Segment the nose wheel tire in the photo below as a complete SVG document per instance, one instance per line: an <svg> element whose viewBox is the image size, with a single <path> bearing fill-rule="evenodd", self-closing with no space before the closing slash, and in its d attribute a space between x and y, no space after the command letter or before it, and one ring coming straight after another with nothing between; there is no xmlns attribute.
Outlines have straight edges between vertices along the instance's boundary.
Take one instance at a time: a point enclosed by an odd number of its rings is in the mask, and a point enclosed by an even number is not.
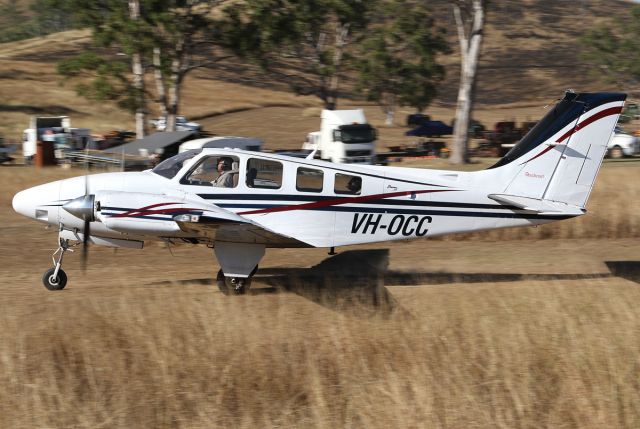
<svg viewBox="0 0 640 429"><path fill-rule="evenodd" d="M42 280L44 285L48 290L52 291L63 290L67 283L67 277L65 272L61 269L59 269L56 277L54 278L55 268L51 268L44 273Z"/></svg>

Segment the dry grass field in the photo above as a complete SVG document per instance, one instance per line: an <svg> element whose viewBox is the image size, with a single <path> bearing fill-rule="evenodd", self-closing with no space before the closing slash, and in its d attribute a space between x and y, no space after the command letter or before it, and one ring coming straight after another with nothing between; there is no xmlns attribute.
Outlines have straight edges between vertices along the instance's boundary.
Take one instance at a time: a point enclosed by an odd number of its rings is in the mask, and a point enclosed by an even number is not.
<svg viewBox="0 0 640 429"><path fill-rule="evenodd" d="M0 167L0 215L2 267L0 273L0 427L24 428L41 427L374 427L529 428L533 427L630 428L640 427L640 284L640 250L639 246L637 162L606 162L589 205L590 213L582 218L529 229L517 229L424 241L349 248L330 260L325 250L270 250L261 265L252 295L228 298L217 291L211 280L218 268L207 248L150 246L142 251L91 248L89 269L83 276L75 253L64 260L71 284L61 293L49 293L40 284L40 275L49 266L56 233L13 213L9 204L15 190L79 173L60 169L38 171L17 167Z"/></svg>
<svg viewBox="0 0 640 429"><path fill-rule="evenodd" d="M324 249L269 249L248 296L224 297L212 282L219 268L209 248L150 244L142 251L91 247L87 273L81 272L78 253L64 256L70 283L64 291L50 293L40 284L56 244L56 232L12 212L11 199L20 189L82 173L76 170L0 167L0 428L247 428L264 427L337 428L639 428L640 422L640 208L639 160L605 161L584 217L534 228L509 229L426 240L337 249L340 255L329 257ZM568 89L605 90L577 60L576 40L580 32L609 17L626 16L629 1L554 2L542 0L492 2L480 66L476 118L489 126L498 120L532 121L545 115L544 107ZM299 148L305 134L319 128L319 102L311 97L296 97L249 65L230 62L188 76L182 112L215 134L263 137L267 148ZM0 46L0 136L16 142L30 115L70 115L74 126L91 128L97 132L134 127L131 116L110 104L82 99L55 72L56 61L84 50L90 40L86 32L74 31ZM361 107L380 134L379 149L409 142L402 123L409 109L399 109L394 126L384 127L381 109L355 99L341 100L340 108ZM455 50L445 61L448 74L429 115L450 123L458 74ZM450 169L444 160L412 160L398 165ZM451 17L448 3L433 1L445 24ZM496 161L489 158L464 168L481 169Z"/></svg>

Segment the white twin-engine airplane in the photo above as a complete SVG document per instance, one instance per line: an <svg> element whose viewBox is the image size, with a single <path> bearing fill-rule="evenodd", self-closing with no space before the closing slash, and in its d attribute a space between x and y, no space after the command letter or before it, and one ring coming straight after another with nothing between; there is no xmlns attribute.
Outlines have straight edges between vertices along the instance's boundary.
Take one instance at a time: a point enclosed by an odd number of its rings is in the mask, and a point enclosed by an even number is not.
<svg viewBox="0 0 640 429"><path fill-rule="evenodd" d="M71 244L90 243L114 247L141 248L146 240L162 240L171 243L205 244L213 248L221 268L217 283L224 293L240 294L246 291L267 247L332 247L358 244L438 236L443 234L542 224L583 215L587 201L626 96L618 93L568 93L506 156L489 169L475 172L440 171L427 169L335 164L323 161L228 149L202 149L181 153L144 172L117 172L66 179L27 189L15 195L12 206L19 214L59 227L59 246L53 257L54 266L43 277L44 284L50 291L65 288L67 277L61 268L62 256Z"/></svg>

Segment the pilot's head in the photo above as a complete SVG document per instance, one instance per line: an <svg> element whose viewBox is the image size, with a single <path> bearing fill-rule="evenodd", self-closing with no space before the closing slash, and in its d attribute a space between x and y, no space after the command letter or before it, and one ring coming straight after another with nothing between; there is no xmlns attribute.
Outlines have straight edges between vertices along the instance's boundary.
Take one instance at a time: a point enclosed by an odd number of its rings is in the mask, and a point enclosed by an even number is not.
<svg viewBox="0 0 640 429"><path fill-rule="evenodd" d="M218 161L217 168L218 172L227 171L232 169L232 165L233 161L230 157L221 157Z"/></svg>
<svg viewBox="0 0 640 429"><path fill-rule="evenodd" d="M355 193L359 192L361 188L362 184L362 179L359 177L352 177L348 183L347 185L347 189L352 192Z"/></svg>

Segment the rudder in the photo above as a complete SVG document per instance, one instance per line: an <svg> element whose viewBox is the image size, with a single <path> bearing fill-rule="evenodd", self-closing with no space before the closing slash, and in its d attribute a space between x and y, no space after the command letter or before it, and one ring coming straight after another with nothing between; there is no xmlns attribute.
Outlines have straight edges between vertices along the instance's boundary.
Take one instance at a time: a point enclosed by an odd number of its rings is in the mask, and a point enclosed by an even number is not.
<svg viewBox="0 0 640 429"><path fill-rule="evenodd" d="M511 177L502 192L506 195L510 195L562 203L577 207L584 207L592 188L623 105L627 94L613 93L580 93L567 92L562 100L503 158L491 168L500 167L511 172Z"/></svg>

